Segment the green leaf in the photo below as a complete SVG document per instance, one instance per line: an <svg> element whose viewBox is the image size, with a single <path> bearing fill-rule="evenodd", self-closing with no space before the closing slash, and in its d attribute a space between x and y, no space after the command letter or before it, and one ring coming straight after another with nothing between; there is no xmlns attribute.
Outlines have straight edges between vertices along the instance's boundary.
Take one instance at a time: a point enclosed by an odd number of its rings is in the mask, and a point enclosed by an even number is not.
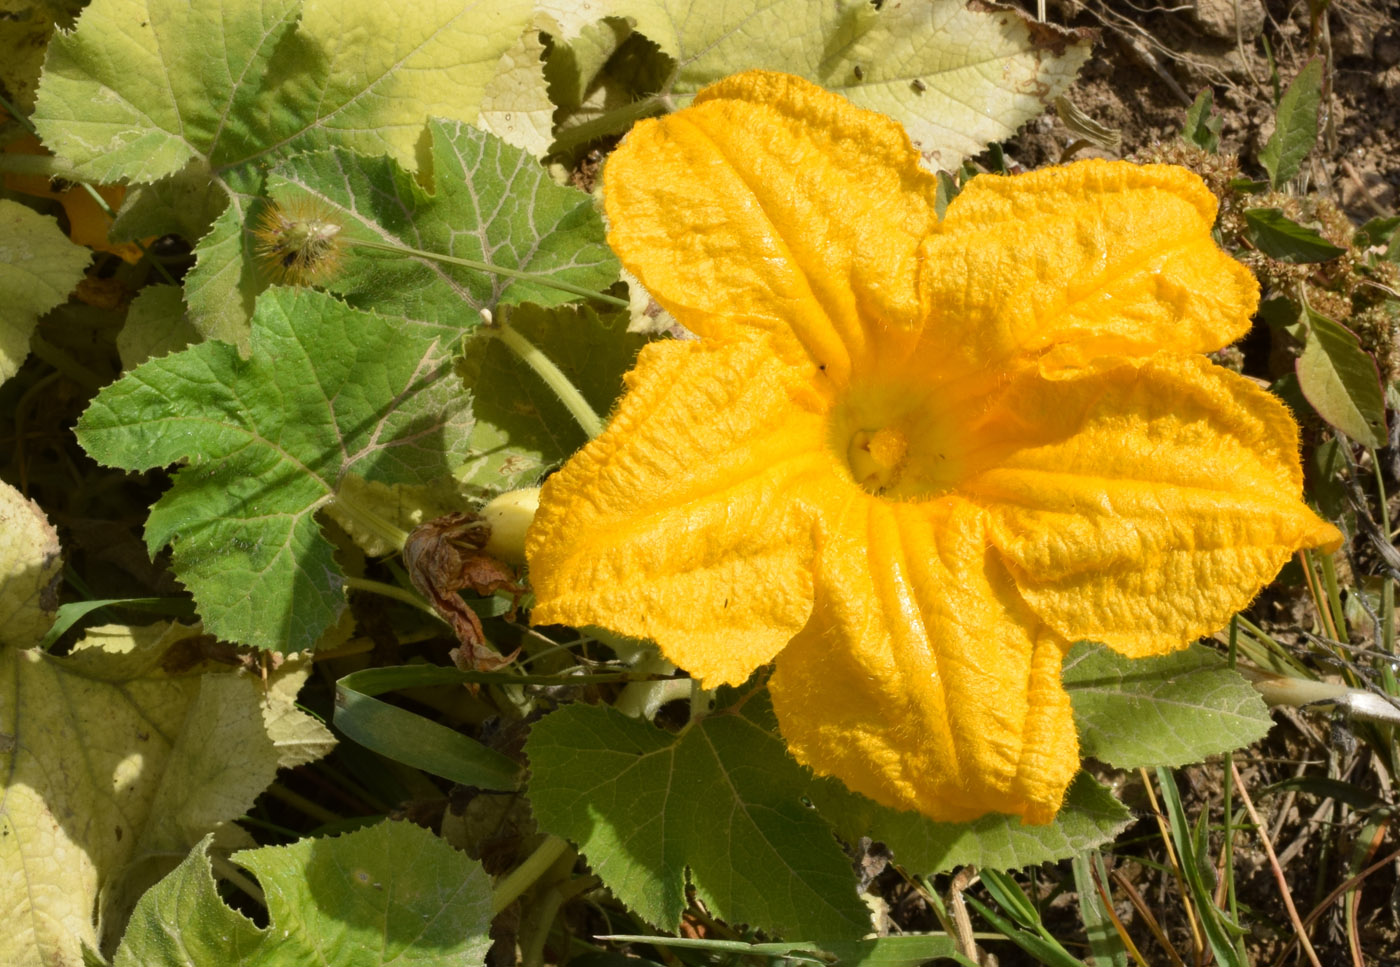
<svg viewBox="0 0 1400 967"><path fill-rule="evenodd" d="M384 7L369 0L212 0L194 7L179 0L92 0L71 34L57 34L50 47L33 120L46 144L92 181L150 183L172 176L183 192L201 196L201 185L214 187L188 219L155 198L144 203L141 221L147 234L192 230L189 221L206 223L232 203L232 221L220 219L214 238L204 241L188 299L193 322L205 335L245 344L248 315L262 284L244 263L240 227L267 168L292 155L335 145L367 155L388 155L407 168L416 168L419 139L428 116L474 122L504 54L517 44L530 16L530 0L426 0L394 15L387 30Z"/></svg>
<svg viewBox="0 0 1400 967"><path fill-rule="evenodd" d="M1400 215L1394 216L1380 216L1370 219L1357 230L1357 244L1362 248L1386 245L1397 237L1397 231L1400 227Z"/></svg>
<svg viewBox="0 0 1400 967"><path fill-rule="evenodd" d="M606 12L625 16L678 63L669 93L674 106L684 105L701 87L740 70L758 68L795 73L845 96L858 105L901 120L921 150L943 168L950 169L991 142L1009 138L1027 120L1044 112L1071 82L1088 55L1089 38L1037 23L1010 8L978 12L959 0L918 3L888 3L878 10L867 0L836 0L830 3L788 0L756 4L716 4L695 0L611 0Z"/></svg>
<svg viewBox="0 0 1400 967"><path fill-rule="evenodd" d="M1220 141L1219 135L1223 125L1223 117L1215 112L1213 106L1213 91L1208 87L1203 89L1188 110L1182 136L1186 141L1212 154L1217 153Z"/></svg>
<svg viewBox="0 0 1400 967"><path fill-rule="evenodd" d="M486 493L498 493L537 483L544 471L561 462L588 441L576 421L537 375L489 331L480 331L466 342L457 369L471 395L478 422L470 438L472 456L458 477ZM623 379L648 337L627 332L627 313L600 315L587 307L567 306L546 310L528 304L508 313L511 326L544 351L582 393L598 414L607 414L623 391Z"/></svg>
<svg viewBox="0 0 1400 967"><path fill-rule="evenodd" d="M1295 364L1300 389L1310 404L1324 420L1364 446L1379 448L1385 446L1388 439L1385 416L1384 396L1376 363L1352 332L1331 319L1305 307L1308 328L1304 351Z"/></svg>
<svg viewBox="0 0 1400 967"><path fill-rule="evenodd" d="M426 193L408 172L390 158L369 159L340 148L300 156L273 170L267 181L268 192L286 211L307 211L340 224L344 238L394 244L536 274L598 292L618 279L618 264L605 242L602 221L590 197L579 190L557 185L531 155L466 124L434 119L428 123L435 193ZM577 296L535 280L510 278L425 259L349 247L340 270L324 284L354 305L407 319L402 333L412 338L454 340L481 323L480 311L529 302L549 307L578 300Z"/></svg>
<svg viewBox="0 0 1400 967"><path fill-rule="evenodd" d="M17 202L0 198L0 303L6 307L0 325L0 383L13 376L28 355L30 338L40 316L64 301L80 280L91 257L89 250L70 241L51 217L44 216Z"/></svg>
<svg viewBox="0 0 1400 967"><path fill-rule="evenodd" d="M1200 761L1210 755L1239 748L1264 737L1273 723L1259 694L1215 652L1198 645L1164 656L1130 660L1097 643L1081 642L1070 651L1063 664L1063 681L1073 704L1082 754L1122 769L1156 766L1174 766Z"/></svg>
<svg viewBox="0 0 1400 967"><path fill-rule="evenodd" d="M1268 173L1271 186L1276 190L1295 176L1316 141L1318 130L1318 111L1321 102L1324 58L1315 56L1307 63L1290 84L1278 104L1275 130L1259 154L1260 162Z"/></svg>
<svg viewBox="0 0 1400 967"><path fill-rule="evenodd" d="M180 288L172 285L151 285L142 289L130 305L125 322L116 339L116 344L124 369L134 368L148 359L184 349L191 344L199 341L199 335L188 322Z"/></svg>
<svg viewBox="0 0 1400 967"><path fill-rule="evenodd" d="M316 510L335 496L346 473L387 483L425 483L450 472L449 461L465 458L471 411L435 344L403 339L400 326L378 316L353 310L323 292L272 288L257 302L250 359L242 359L232 346L212 341L144 364L99 393L76 427L80 443L101 463L136 470L184 462L171 489L153 506L145 535L151 552L171 542L176 573L193 594L210 632L225 639L281 651L309 648L345 607L340 570L315 520Z"/></svg>
<svg viewBox="0 0 1400 967"><path fill-rule="evenodd" d="M605 706L568 705L535 724L526 746L531 768L530 800L540 827L576 842L595 872L620 900L650 923L674 932L686 907L686 875L714 914L731 922L745 922L780 935L857 939L869 930L869 914L857 896L852 869L829 829L801 799L811 777L788 756L781 740L761 724L733 712L713 713L676 736Z"/></svg>
<svg viewBox="0 0 1400 967"><path fill-rule="evenodd" d="M57 658L35 650L0 649L0 766L0 905L7 913L6 929L0 931L0 964L78 963L82 943L94 947L110 939L99 936L93 916L108 929L119 929L137 898L205 833L244 814L280 768L308 763L328 752L335 742L320 724L295 708L294 701L310 667L306 661L286 661L265 681L227 662L232 655L195 627L165 624L139 628L112 626L90 629L68 657Z"/></svg>
<svg viewBox="0 0 1400 967"><path fill-rule="evenodd" d="M490 945L491 885L481 866L430 833L410 823L388 821L336 837L301 840L291 845L238 852L231 858L257 876L268 901L269 926L263 930L227 906L219 896L204 842L140 901L114 960L116 967L217 967L234 962L249 967L273 967L294 963L322 963L345 967L381 967L392 964L465 967L483 964Z"/></svg>
<svg viewBox="0 0 1400 967"><path fill-rule="evenodd" d="M1063 859L1112 840L1131 820L1131 813L1105 788L1081 772L1071 785L1062 806L1053 823L1041 826L1026 825L1013 817L993 813L970 823L937 823L917 813L890 809L849 791L834 779L821 779L810 795L820 812L834 824L840 837L851 842L867 835L888 845L903 868L930 874L969 864L998 870L1015 869Z"/></svg>
<svg viewBox="0 0 1400 967"><path fill-rule="evenodd" d="M1279 208L1258 208L1244 210L1247 238L1263 253L1274 259L1291 263L1309 263L1324 262L1344 254L1346 250L1331 243L1316 231L1301 225L1286 217Z"/></svg>
<svg viewBox="0 0 1400 967"><path fill-rule="evenodd" d="M1189 825L1175 780L1167 769L1159 768L1157 772L1164 808L1167 814L1170 830L1178 855L1185 859L1179 865L1197 909L1200 922L1210 947L1221 967L1248 967L1249 959L1239 941L1244 932L1215 904L1214 892L1204 881L1200 867L1194 860L1198 853L1199 844Z"/></svg>
<svg viewBox="0 0 1400 967"><path fill-rule="evenodd" d="M492 790L513 790L519 786L521 768L509 758L456 731L427 718L370 697L395 689L440 684L460 684L466 681L457 670L428 665L369 669L347 675L336 683L335 726L353 740L386 757L468 786Z"/></svg>

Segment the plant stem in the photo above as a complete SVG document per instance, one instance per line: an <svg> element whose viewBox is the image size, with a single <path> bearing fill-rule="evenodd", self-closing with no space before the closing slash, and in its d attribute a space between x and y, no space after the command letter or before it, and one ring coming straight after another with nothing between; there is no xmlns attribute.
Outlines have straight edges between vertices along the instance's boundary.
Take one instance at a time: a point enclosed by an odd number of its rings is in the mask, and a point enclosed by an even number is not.
<svg viewBox="0 0 1400 967"><path fill-rule="evenodd" d="M389 243L346 237L343 242L348 246L422 258L460 266L492 274L529 281L575 295L597 300L617 307L628 308L630 304L627 300L556 279L548 275L507 268L476 260L461 258L414 248L394 243Z"/></svg>
<svg viewBox="0 0 1400 967"><path fill-rule="evenodd" d="M560 837L550 834L522 863L503 878L495 887L492 894L492 915L498 914L512 903L535 883L570 847L568 842Z"/></svg>
<svg viewBox="0 0 1400 967"><path fill-rule="evenodd" d="M30 349L35 356L61 372L72 381L94 393L106 384L106 380L91 369L74 359L69 353L47 341L38 332L30 338Z"/></svg>
<svg viewBox="0 0 1400 967"><path fill-rule="evenodd" d="M297 793L274 781L267 789L268 793L307 816L324 824L332 823L341 821L344 817Z"/></svg>
<svg viewBox="0 0 1400 967"><path fill-rule="evenodd" d="M1223 791L1223 878L1225 882L1226 904L1233 923L1240 923L1236 896L1233 866L1233 774L1234 770L1233 751L1227 751L1224 756L1225 760ZM1231 669L1236 667L1238 632L1238 618L1232 618L1229 628L1228 662Z"/></svg>
<svg viewBox="0 0 1400 967"><path fill-rule="evenodd" d="M210 853L209 859L215 875L227 880L265 908L267 904L265 894L255 881L229 860L215 853Z"/></svg>
<svg viewBox="0 0 1400 967"><path fill-rule="evenodd" d="M357 523L395 548L402 551L409 534L361 504L342 495L336 495L334 499L335 507Z"/></svg>
<svg viewBox="0 0 1400 967"><path fill-rule="evenodd" d="M345 586L352 589L380 595L402 602L434 617L439 617L435 611L418 595L406 589L382 582L356 577L345 577L344 582Z"/></svg>
<svg viewBox="0 0 1400 967"><path fill-rule="evenodd" d="M667 109L667 99L658 94L625 104L588 121L558 132L550 153L565 153L597 139L624 131L637 121Z"/></svg>
<svg viewBox="0 0 1400 967"><path fill-rule="evenodd" d="M603 428L603 421L574 384L547 356L516 330L510 326L502 310L500 321L490 330L546 383L590 438L600 435Z"/></svg>

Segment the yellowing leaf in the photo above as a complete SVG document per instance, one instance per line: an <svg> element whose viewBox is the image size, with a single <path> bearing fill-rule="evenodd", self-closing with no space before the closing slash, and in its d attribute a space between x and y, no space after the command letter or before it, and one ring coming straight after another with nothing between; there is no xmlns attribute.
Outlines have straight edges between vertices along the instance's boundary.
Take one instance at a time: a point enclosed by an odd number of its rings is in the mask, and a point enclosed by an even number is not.
<svg viewBox="0 0 1400 967"><path fill-rule="evenodd" d="M92 914L110 931L118 930L136 899L206 833L244 813L281 767L304 763L325 754L334 742L326 730L292 705L307 672L306 663L287 663L275 672L266 691L259 678L210 657L228 657L196 628L169 624L139 628L109 626L92 630L69 657L56 658L35 650L8 649L0 653L0 770L7 778L0 804L0 906L9 916L0 937L0 963L19 966L79 963L81 943L96 948L102 940Z"/></svg>
<svg viewBox="0 0 1400 967"><path fill-rule="evenodd" d="M553 114L556 107L550 98L542 61L544 50L538 31L531 31L522 35L513 47L502 56L500 69L487 86L483 99L478 125L512 145L524 149L539 158L546 154L553 140Z"/></svg>
<svg viewBox="0 0 1400 967"><path fill-rule="evenodd" d="M36 643L51 624L56 601L45 603L46 592L61 568L60 549L57 534L39 506L8 484L0 481L0 645L27 647Z"/></svg>
<svg viewBox="0 0 1400 967"><path fill-rule="evenodd" d="M678 61L672 91L675 106L685 105L697 90L727 75L754 67L804 76L866 108L888 114L902 122L924 154L940 166L949 169L990 142L1010 136L1024 122L1044 111L1069 85L1090 51L1088 38L1034 22L1012 10L977 8L963 0L887 3L878 11L868 0L836 0L828 3L788 0L762 4L714 4L696 0L612 0L609 12L630 17L640 31Z"/></svg>
<svg viewBox="0 0 1400 967"><path fill-rule="evenodd" d="M6 308L0 322L0 382L13 376L28 354L30 336L40 316L62 302L78 283L91 256L87 250L68 241L53 220L15 202L0 198L0 304Z"/></svg>

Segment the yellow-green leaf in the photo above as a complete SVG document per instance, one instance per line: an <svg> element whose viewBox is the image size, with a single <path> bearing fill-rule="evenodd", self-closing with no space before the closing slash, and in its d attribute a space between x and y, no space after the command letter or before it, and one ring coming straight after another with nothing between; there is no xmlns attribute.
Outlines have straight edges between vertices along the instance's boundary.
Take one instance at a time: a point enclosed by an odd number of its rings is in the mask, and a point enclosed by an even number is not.
<svg viewBox="0 0 1400 967"><path fill-rule="evenodd" d="M52 622L57 601L46 601L47 592L62 566L57 533L39 506L8 484L0 480L0 645L27 647L36 643Z"/></svg>
<svg viewBox="0 0 1400 967"><path fill-rule="evenodd" d="M973 11L963 0L887 3L878 10L867 0L837 0L829 3L789 0L760 4L715 4L691 0L612 0L606 11L630 17L641 32L678 61L671 93L675 106L683 106L697 90L727 75L753 67L797 74L845 96L857 105L891 115L904 124L920 149L939 166L950 169L991 142L1008 137L1029 119L1043 112L1068 86L1089 53L1089 39L1032 21L1014 10Z"/></svg>
<svg viewBox="0 0 1400 967"><path fill-rule="evenodd" d="M17 202L0 198L0 303L6 307L0 323L0 382L14 375L28 354L30 337L40 316L62 302L81 279L91 255L90 251L69 241L52 218L40 214Z"/></svg>
<svg viewBox="0 0 1400 967"><path fill-rule="evenodd" d="M7 649L0 654L0 765L6 784L0 796L0 906L7 914L6 930L0 930L0 963L21 967L80 962L83 943L94 948L115 937L99 937L97 922L117 931L138 897L208 831L242 814L271 782L278 767L302 764L325 754L334 743L327 730L294 707L295 696L309 669L305 661L281 665L265 688L259 677L210 658L219 654L215 641L195 628L166 624L140 628L108 626L91 630L68 657L56 658L34 650Z"/></svg>

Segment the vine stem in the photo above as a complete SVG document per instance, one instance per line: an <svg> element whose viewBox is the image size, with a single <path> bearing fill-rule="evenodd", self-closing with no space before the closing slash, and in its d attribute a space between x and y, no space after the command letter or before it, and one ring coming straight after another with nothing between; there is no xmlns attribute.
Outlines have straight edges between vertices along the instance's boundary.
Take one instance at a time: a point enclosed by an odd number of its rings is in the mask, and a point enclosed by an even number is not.
<svg viewBox="0 0 1400 967"><path fill-rule="evenodd" d="M491 911L493 916L501 912L518 898L548 871L570 846L566 840L550 833L530 856L501 880L493 889Z"/></svg>
<svg viewBox="0 0 1400 967"><path fill-rule="evenodd" d="M512 269L476 260L462 258L396 244L346 237L343 242L349 247L360 248L427 259L464 267L491 274L534 282L541 285L571 294L597 300L617 307L628 308L631 304L624 299L553 278L549 275Z"/></svg>
<svg viewBox="0 0 1400 967"><path fill-rule="evenodd" d="M344 585L348 588L387 597L409 605L426 614L437 618L441 618L422 597L408 590L382 582L362 578L348 577L343 578Z"/></svg>
<svg viewBox="0 0 1400 967"><path fill-rule="evenodd" d="M603 430L603 421L575 385L557 366L552 360L510 325L503 310L500 321L494 323L491 331L546 383L590 438L598 436Z"/></svg>

